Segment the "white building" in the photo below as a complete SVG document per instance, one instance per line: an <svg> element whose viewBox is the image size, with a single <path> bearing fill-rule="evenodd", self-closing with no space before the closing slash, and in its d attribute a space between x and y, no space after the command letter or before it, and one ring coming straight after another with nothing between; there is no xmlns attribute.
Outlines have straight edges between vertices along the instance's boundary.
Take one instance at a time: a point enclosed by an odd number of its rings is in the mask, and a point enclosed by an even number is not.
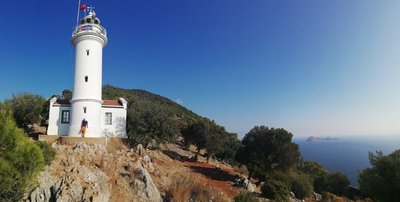
<svg viewBox="0 0 400 202"><path fill-rule="evenodd" d="M105 28L100 25L100 21L97 17L94 11L90 11L88 15L81 19L79 24L73 32L71 41L76 49L74 83L72 99L70 101L54 98L50 101L49 122L47 133L49 135L72 136L82 136L81 131L81 124L83 119L88 120L88 126L85 137L100 137L111 136L126 137L126 124L127 102L122 98L116 101L110 100L102 100L102 52L108 41Z"/></svg>

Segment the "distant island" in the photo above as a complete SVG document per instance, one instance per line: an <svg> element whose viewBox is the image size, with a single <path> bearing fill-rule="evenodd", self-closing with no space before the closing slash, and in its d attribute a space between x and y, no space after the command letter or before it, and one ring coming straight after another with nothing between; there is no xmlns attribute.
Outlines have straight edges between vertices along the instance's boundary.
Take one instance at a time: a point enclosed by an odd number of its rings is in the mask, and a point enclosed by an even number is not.
<svg viewBox="0 0 400 202"><path fill-rule="evenodd" d="M311 137L307 138L307 141L310 142L327 141L332 141L339 140L339 138L327 137L322 137L310 136Z"/></svg>

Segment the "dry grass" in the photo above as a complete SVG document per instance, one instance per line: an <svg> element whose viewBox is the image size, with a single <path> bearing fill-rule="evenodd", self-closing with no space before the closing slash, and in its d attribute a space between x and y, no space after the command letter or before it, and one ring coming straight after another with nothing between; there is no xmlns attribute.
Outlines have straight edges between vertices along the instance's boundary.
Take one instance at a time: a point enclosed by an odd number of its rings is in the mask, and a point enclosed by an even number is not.
<svg viewBox="0 0 400 202"><path fill-rule="evenodd" d="M234 170L242 175L247 177L249 174L249 172L246 166L244 165L240 165L242 166L236 167L235 166Z"/></svg>
<svg viewBox="0 0 400 202"><path fill-rule="evenodd" d="M230 201L224 197L210 186L206 184L201 184L199 180L192 175L185 175L175 179L170 185L170 186L166 192L166 196L165 201L170 202L194 201L198 202L219 201Z"/></svg>
<svg viewBox="0 0 400 202"><path fill-rule="evenodd" d="M171 202L189 201L190 195L191 197L190 189L194 186L193 181L189 180L187 176L183 176L183 178L179 178L172 182L169 188L166 192L166 201Z"/></svg>
<svg viewBox="0 0 400 202"><path fill-rule="evenodd" d="M119 138L108 138L106 148L108 153L115 154L116 151L127 150L128 150L128 148L124 142L127 139Z"/></svg>

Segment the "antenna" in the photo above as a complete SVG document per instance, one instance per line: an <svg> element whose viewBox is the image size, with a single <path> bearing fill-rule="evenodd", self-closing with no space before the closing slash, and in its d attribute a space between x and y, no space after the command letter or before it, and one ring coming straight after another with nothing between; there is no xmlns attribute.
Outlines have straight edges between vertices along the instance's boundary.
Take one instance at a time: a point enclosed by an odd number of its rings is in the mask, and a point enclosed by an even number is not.
<svg viewBox="0 0 400 202"><path fill-rule="evenodd" d="M93 11L95 7L91 6L88 6L87 9L89 12L93 12Z"/></svg>
<svg viewBox="0 0 400 202"><path fill-rule="evenodd" d="M77 15L77 19L76 22L77 20L76 25L77 27L79 23L79 15L81 4L81 0L79 0L78 3Z"/></svg>

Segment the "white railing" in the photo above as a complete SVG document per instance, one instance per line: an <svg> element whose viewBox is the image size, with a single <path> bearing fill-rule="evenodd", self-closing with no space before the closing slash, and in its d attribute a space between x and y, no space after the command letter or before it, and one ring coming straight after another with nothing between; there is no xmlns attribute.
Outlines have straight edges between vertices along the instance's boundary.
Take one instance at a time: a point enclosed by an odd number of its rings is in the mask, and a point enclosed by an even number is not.
<svg viewBox="0 0 400 202"><path fill-rule="evenodd" d="M73 30L72 36L78 33L79 32L95 32L99 34L105 35L106 36L107 34L106 29L100 25L94 24L81 24L81 25L74 27Z"/></svg>

